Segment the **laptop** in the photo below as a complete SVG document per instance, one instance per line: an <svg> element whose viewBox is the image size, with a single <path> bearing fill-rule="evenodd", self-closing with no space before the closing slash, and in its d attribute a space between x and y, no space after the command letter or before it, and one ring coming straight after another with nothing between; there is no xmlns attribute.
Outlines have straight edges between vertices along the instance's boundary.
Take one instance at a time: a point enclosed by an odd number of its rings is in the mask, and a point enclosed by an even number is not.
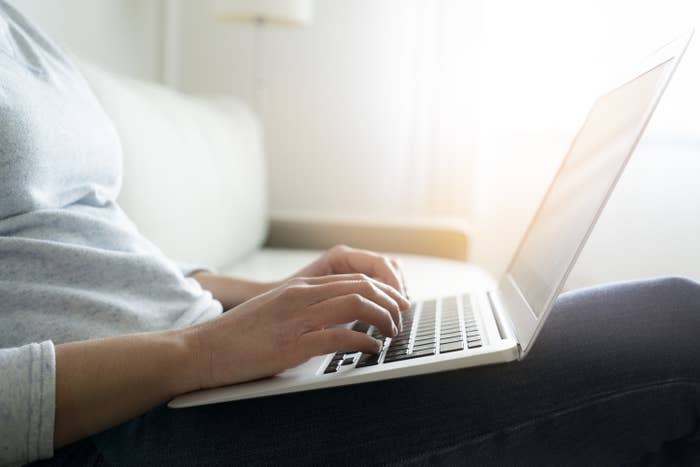
<svg viewBox="0 0 700 467"><path fill-rule="evenodd" d="M179 408L389 379L523 359L527 356L592 229L642 135L644 130L692 36L692 31L656 51L620 84L597 99L580 129L521 241L507 270L494 290L472 290L468 293L417 302L405 313L403 331L393 338L385 338L375 327L360 321L346 325L358 332L368 333L384 342L380 355L364 354L350 350L313 358L301 365L270 378L182 395L172 400L168 406ZM465 283L465 292L473 287Z"/></svg>

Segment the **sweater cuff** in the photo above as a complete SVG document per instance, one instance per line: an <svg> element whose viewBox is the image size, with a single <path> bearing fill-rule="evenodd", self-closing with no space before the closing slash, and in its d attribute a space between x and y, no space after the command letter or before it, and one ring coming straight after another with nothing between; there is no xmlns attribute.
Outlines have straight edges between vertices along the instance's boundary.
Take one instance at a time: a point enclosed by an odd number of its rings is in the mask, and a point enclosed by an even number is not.
<svg viewBox="0 0 700 467"><path fill-rule="evenodd" d="M45 341L39 344L32 344L31 375L33 383L30 390L30 407L36 407L36 410L30 410L30 437L28 445L33 452L28 452L31 459L44 459L52 457L54 452L53 444L55 424L56 382L56 368L54 344L50 341Z"/></svg>
<svg viewBox="0 0 700 467"><path fill-rule="evenodd" d="M55 408L55 383L56 379L54 346L50 340L40 343L34 343L15 348L0 349L0 465L22 464L36 460L53 457L53 447Z"/></svg>

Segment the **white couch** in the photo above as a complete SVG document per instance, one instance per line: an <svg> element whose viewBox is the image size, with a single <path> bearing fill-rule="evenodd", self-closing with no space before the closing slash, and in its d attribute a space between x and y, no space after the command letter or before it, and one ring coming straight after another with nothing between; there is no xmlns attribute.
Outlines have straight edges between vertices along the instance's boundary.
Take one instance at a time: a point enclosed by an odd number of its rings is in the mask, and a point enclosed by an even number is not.
<svg viewBox="0 0 700 467"><path fill-rule="evenodd" d="M460 226L361 219L348 219L341 215L332 218L290 213L269 216L267 205L263 133L259 120L245 105L233 98L182 95L162 86L117 76L89 64L81 64L83 73L114 122L122 142L124 158L123 186L119 202L144 235L159 246L169 257L182 262L206 265L224 273L261 280L279 279L288 275L313 259L324 249L338 243L384 251L402 253L412 294L416 297L461 291L466 281L476 285L488 279L463 261L468 253L468 234Z"/></svg>

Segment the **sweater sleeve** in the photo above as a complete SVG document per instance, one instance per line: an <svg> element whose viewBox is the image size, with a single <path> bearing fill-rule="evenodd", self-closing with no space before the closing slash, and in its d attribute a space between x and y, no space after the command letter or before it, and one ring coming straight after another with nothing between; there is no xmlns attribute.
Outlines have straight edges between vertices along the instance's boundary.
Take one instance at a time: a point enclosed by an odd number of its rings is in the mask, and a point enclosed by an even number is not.
<svg viewBox="0 0 700 467"><path fill-rule="evenodd" d="M202 271L212 273L217 272L213 268L203 265L184 263L180 262L176 262L177 267L182 273L186 277L191 277L194 273Z"/></svg>
<svg viewBox="0 0 700 467"><path fill-rule="evenodd" d="M55 414L55 355L53 343L49 340L41 343L35 343L16 348L0 349L0 426L0 466L22 464L39 459L53 457L54 418Z"/></svg>

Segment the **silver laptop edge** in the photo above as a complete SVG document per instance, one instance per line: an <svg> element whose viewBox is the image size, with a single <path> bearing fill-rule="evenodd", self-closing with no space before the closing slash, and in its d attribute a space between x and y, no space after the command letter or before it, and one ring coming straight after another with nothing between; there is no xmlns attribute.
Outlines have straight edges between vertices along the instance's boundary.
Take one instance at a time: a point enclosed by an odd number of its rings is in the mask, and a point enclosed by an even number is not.
<svg viewBox="0 0 700 467"><path fill-rule="evenodd" d="M576 145L582 132L587 127L584 123L569 147L568 151L539 206L510 263L496 290L490 293L493 306L502 310L512 329L518 343L520 360L526 356L541 329L590 235L627 164L635 150L656 108L692 38L695 31L691 30L656 50L652 54L617 86L597 99L591 110L592 112L599 100L657 67L672 60L661 81L661 85L656 92L643 118L643 122L621 165L608 189L589 226L574 252L564 272L551 292L539 316L525 298L520 287L511 272L522 248L537 219L540 211L568 160L572 150ZM585 121L590 119L590 111Z"/></svg>

